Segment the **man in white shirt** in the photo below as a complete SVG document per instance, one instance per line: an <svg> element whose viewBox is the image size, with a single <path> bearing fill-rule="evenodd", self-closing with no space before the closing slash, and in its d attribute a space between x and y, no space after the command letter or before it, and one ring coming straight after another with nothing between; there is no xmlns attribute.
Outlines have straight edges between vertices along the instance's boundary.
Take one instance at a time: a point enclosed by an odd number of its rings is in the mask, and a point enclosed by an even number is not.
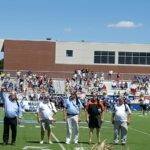
<svg viewBox="0 0 150 150"><path fill-rule="evenodd" d="M57 111L55 106L54 103L49 101L49 96L50 95L46 94L45 93L43 101L41 101L37 110L37 120L41 125L41 139L40 144L43 144L44 143L43 138L44 140L44 134L46 129L48 133L48 140L49 144L52 144L51 137L51 130L50 125L54 120L53 116L55 115Z"/></svg>
<svg viewBox="0 0 150 150"><path fill-rule="evenodd" d="M128 105L124 103L124 95L120 95L119 99L119 103L117 103L114 107L113 113L112 116L112 124L114 124L114 144L118 144L119 140L119 132L121 129L121 142L123 146L124 144L125 146L127 137L128 125L130 124L131 118L131 111Z"/></svg>

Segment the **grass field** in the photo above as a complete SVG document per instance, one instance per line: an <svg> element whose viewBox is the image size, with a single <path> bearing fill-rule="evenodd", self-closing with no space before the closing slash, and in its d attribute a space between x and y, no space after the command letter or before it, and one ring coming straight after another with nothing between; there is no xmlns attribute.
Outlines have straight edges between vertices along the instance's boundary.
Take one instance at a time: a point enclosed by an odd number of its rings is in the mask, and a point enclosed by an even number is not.
<svg viewBox="0 0 150 150"><path fill-rule="evenodd" d="M39 124L36 123L36 118L34 114L35 113L24 113L23 116L22 121L26 120L30 120L33 122L31 123L23 123L19 126L18 127L16 146L12 146L10 145L4 146L2 145L3 125L1 122L0 127L0 150L35 150L33 149L40 150L90 150L90 148L94 145L89 145L88 142L88 131L87 124L83 121L85 121L85 115L83 111L83 118L81 123L80 124L80 135L79 144L77 145L73 144L67 145L65 143L66 131L65 122L63 122L63 113L58 111L57 116L57 122L53 125L52 130L52 138L53 144L51 144L51 145L47 143L47 135L45 135L45 142L43 145L39 144L40 136L40 131ZM123 146L119 144L117 145L113 145L113 149L116 150L149 150L150 148L150 114L149 114L145 116L140 115L140 112L133 112L132 117L132 122L130 126L129 127L128 136L128 140L126 146ZM110 121L111 119L111 114L112 113L109 112L105 113L105 121L103 124L101 131L101 141L106 140L106 143L111 144L112 144L113 140L113 127ZM2 122L3 118L3 111L4 110L0 109L0 119ZM94 141L96 144L96 133L94 136Z"/></svg>

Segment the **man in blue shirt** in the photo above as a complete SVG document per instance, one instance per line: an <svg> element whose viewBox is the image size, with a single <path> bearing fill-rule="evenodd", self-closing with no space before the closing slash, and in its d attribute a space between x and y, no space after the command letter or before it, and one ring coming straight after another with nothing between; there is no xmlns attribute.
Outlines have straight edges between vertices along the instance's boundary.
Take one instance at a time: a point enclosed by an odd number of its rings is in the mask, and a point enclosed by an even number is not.
<svg viewBox="0 0 150 150"><path fill-rule="evenodd" d="M12 139L11 144L14 145L15 145L17 132L17 123L20 123L20 121L22 114L22 110L20 105L19 104L17 100L17 97L15 91L13 91L9 93L8 93L1 91L3 93L4 107L4 122L3 139L3 145L7 145L8 144L9 136L9 128L11 128L12 134Z"/></svg>
<svg viewBox="0 0 150 150"><path fill-rule="evenodd" d="M70 144L71 140L72 132L72 127L74 131L74 143L77 144L78 144L79 135L79 131L78 122L81 121L82 108L83 108L82 104L79 100L77 96L76 91L72 91L71 95L64 103L64 119L66 122L67 133L66 140L66 144Z"/></svg>

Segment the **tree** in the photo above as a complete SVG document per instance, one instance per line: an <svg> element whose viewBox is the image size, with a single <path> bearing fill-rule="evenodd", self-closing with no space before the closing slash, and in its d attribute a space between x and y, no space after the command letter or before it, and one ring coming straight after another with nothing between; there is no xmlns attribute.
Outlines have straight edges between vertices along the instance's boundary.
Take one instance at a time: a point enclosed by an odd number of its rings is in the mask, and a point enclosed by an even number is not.
<svg viewBox="0 0 150 150"><path fill-rule="evenodd" d="M2 70L4 65L4 61L3 57L0 61L0 70Z"/></svg>

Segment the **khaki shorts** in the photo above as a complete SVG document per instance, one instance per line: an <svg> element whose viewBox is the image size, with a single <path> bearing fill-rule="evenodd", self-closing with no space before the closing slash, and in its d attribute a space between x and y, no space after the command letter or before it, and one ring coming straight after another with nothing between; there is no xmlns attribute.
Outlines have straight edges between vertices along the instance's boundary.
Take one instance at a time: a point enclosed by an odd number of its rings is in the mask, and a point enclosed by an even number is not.
<svg viewBox="0 0 150 150"><path fill-rule="evenodd" d="M45 120L41 120L41 128L44 132L46 130L50 130L50 125L52 122L48 119L43 119Z"/></svg>

